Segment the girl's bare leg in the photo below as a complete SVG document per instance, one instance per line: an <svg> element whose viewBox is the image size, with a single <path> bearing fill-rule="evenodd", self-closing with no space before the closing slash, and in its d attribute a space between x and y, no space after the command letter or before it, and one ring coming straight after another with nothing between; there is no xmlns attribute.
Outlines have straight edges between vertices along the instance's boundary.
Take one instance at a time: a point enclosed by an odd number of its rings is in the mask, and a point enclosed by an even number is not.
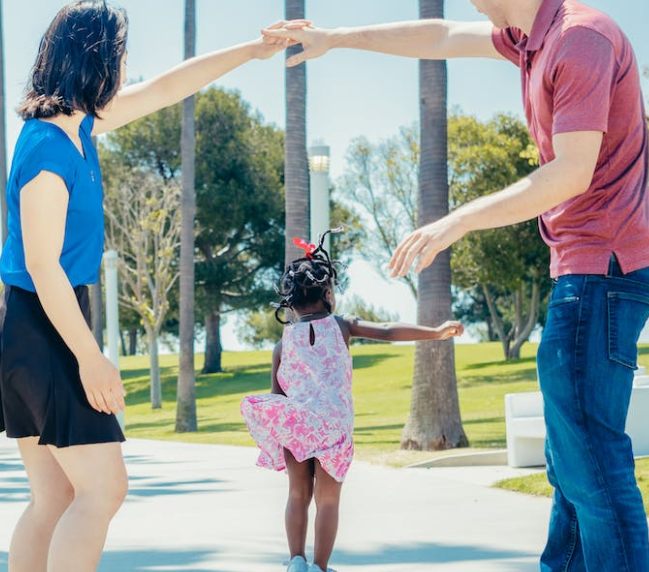
<svg viewBox="0 0 649 572"><path fill-rule="evenodd" d="M11 542L9 553L9 572L46 572L49 547L54 530L61 516L68 508L74 497L72 485L54 458L48 447L38 444L38 437L18 439L19 450L27 473L30 489L30 502L17 524Z"/></svg>
<svg viewBox="0 0 649 572"><path fill-rule="evenodd" d="M123 502L127 492L128 483L120 443L105 443L61 448L50 447L53 456L59 464L74 488L74 499L60 519L53 534L49 551L47 572L94 572L97 568L103 549L108 528L110 521Z"/></svg>
<svg viewBox="0 0 649 572"><path fill-rule="evenodd" d="M338 482L324 470L316 458L315 463L315 486L314 493L317 510L315 524L315 554L314 561L322 570L326 572L328 564L335 542L339 519L339 506L342 483Z"/></svg>
<svg viewBox="0 0 649 572"><path fill-rule="evenodd" d="M299 463L288 449L284 449L284 453L289 480L289 492L285 515L285 525L291 558L300 555L306 558L305 549L308 520L308 509L313 496L314 464L312 459Z"/></svg>

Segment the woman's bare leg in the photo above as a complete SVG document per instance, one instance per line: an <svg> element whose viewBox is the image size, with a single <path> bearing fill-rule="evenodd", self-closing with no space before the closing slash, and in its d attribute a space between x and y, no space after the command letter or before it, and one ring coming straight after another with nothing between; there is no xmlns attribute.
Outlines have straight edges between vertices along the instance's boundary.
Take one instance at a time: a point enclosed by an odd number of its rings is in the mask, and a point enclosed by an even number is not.
<svg viewBox="0 0 649 572"><path fill-rule="evenodd" d="M50 543L47 572L94 572L97 568L103 549L109 523L123 502L127 492L128 482L120 444L116 443L73 446L65 448L49 448L74 488L74 500L59 520Z"/></svg>
<svg viewBox="0 0 649 572"><path fill-rule="evenodd" d="M55 528L61 516L68 508L74 497L72 485L46 446L38 445L38 437L18 439L19 450L27 473L30 489L30 502L17 524L11 542L9 553L9 572L46 572L50 541Z"/></svg>

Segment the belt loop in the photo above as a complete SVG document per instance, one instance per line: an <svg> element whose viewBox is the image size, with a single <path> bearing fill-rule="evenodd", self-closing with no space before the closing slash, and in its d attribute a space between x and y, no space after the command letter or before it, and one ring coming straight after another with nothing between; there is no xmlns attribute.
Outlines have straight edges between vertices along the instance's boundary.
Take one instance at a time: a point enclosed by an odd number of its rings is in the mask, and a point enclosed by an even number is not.
<svg viewBox="0 0 649 572"><path fill-rule="evenodd" d="M619 276L622 274L618 259L613 251L609 259L609 263L607 275L608 277Z"/></svg>

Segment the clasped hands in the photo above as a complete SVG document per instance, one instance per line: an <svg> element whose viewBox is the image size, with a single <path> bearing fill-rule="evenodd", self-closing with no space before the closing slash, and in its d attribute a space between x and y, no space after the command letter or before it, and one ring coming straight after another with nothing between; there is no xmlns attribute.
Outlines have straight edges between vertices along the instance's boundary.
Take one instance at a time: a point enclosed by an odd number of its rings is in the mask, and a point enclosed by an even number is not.
<svg viewBox="0 0 649 572"><path fill-rule="evenodd" d="M441 219L415 230L403 239L394 252L388 266L392 277L402 277L408 274L416 259L415 273L419 273L433 262L437 255L463 236L466 232L454 212ZM302 44L302 51L289 57L286 63L287 67L294 67L310 59L320 57L336 46L336 31L314 27L310 20L301 20L280 21L261 31L263 43L276 51L293 45Z"/></svg>

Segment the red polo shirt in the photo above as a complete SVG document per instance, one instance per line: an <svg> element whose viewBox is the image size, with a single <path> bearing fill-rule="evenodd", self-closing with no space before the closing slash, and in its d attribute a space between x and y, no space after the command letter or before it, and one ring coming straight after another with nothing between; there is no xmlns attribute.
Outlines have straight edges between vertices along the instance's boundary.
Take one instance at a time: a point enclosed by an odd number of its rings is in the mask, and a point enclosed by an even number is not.
<svg viewBox="0 0 649 572"><path fill-rule="evenodd" d="M592 183L588 190L543 214L539 219L541 234L551 249L551 277L569 274L606 274L611 253L615 253L624 273L649 266L649 205L647 194L649 155L647 129L638 67L630 42L612 19L603 13L574 0L543 0L529 37L518 29L494 30L493 39L496 49L521 69L524 102L528 125L540 151L541 165L555 158L552 141L553 134L580 131L603 131L603 141Z"/></svg>

